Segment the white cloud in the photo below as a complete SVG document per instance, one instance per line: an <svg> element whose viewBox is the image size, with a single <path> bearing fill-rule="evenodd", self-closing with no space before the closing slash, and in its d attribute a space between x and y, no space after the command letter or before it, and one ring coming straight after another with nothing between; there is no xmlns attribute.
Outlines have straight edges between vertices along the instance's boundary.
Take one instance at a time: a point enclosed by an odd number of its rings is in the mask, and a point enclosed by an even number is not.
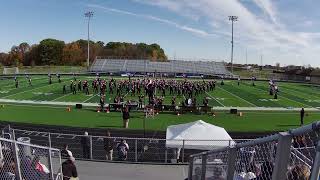
<svg viewBox="0 0 320 180"><path fill-rule="evenodd" d="M289 56L299 53L310 63L315 64L314 56L319 49L318 45L319 39L319 33L297 32L284 24L281 20L280 12L283 13L280 9L278 10L272 0L253 0L252 2L263 12L263 16L255 11L251 11L245 5L246 3L236 0L156 0L134 0L137 2L165 8L181 16L189 12L193 12L205 21L207 25L211 27L210 31L225 37L229 37L230 33L230 22L228 22L228 15L235 15L239 17L239 21L235 25L235 40L245 47L251 47L257 50L257 51L262 49L267 54L272 54L273 57L284 56L284 53ZM311 25L311 22L305 22L306 25ZM287 61L291 61L288 58Z"/></svg>
<svg viewBox="0 0 320 180"><path fill-rule="evenodd" d="M302 24L302 25L306 27L314 26L313 25L313 21L309 20L304 21Z"/></svg>
<svg viewBox="0 0 320 180"><path fill-rule="evenodd" d="M275 11L277 11L270 0L253 0L253 1L258 7L262 9L264 13L268 15L268 16L272 21L274 24L278 24L277 17L276 18L277 12Z"/></svg>
<svg viewBox="0 0 320 180"><path fill-rule="evenodd" d="M211 33L207 32L203 30L191 27L184 25L182 25L173 21L167 19L161 18L154 16L146 14L140 14L122 10L108 7L95 4L88 4L87 6L91 8L95 8L100 9L111 12L122 14L126 15L133 16L150 20L155 21L166 24L184 31L189 32L198 36L212 37L216 37L218 35Z"/></svg>

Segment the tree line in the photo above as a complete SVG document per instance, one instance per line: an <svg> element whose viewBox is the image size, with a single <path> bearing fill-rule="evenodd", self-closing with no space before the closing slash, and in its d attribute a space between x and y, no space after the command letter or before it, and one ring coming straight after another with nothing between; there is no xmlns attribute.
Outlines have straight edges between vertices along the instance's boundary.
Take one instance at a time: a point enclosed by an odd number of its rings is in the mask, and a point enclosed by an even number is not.
<svg viewBox="0 0 320 180"><path fill-rule="evenodd" d="M7 53L0 53L0 63L5 66L24 66L47 65L83 65L84 67L87 57L87 40L83 40L81 39L70 43L66 43L63 41L55 39L44 39L38 44L29 45L28 43L24 42L18 45L12 46L11 51ZM109 42L106 44L101 41L93 42L95 41L90 41L90 62L94 61L95 57L98 56L121 58L135 59L144 58L149 59L155 61L166 61L167 57L165 54L163 49L157 44L134 43L118 42Z"/></svg>

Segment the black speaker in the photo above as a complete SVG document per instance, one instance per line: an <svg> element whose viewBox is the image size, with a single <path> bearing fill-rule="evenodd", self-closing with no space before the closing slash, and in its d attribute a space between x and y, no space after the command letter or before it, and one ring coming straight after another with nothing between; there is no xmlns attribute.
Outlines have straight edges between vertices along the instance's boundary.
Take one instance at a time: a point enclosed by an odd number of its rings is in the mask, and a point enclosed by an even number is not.
<svg viewBox="0 0 320 180"><path fill-rule="evenodd" d="M230 113L233 114L237 114L237 109L230 109Z"/></svg>
<svg viewBox="0 0 320 180"><path fill-rule="evenodd" d="M76 104L76 108L78 109L82 109L82 104Z"/></svg>

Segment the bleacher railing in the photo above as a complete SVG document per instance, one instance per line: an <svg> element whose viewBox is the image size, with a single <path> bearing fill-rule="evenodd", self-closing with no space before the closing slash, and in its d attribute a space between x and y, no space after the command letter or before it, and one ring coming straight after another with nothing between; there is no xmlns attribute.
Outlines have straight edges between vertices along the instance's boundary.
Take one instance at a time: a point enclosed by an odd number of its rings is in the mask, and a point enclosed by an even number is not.
<svg viewBox="0 0 320 180"><path fill-rule="evenodd" d="M62 180L62 173L60 151L61 150L52 148L35 145L29 143L17 141L13 136L12 139L0 138L0 179L11 180L33 180L37 179L54 180Z"/></svg>
<svg viewBox="0 0 320 180"><path fill-rule="evenodd" d="M197 154L191 155L190 158L188 180L201 180L216 179L223 180L246 179L273 180L292 180L303 179L318 180L320 171L320 121L315 123L292 130L261 138L241 143L231 146Z"/></svg>
<svg viewBox="0 0 320 180"><path fill-rule="evenodd" d="M192 140L168 140L172 143L176 141L180 148L171 148L167 146L166 139L144 138L113 137L89 135L88 136L75 134L70 134L54 133L16 129L10 128L12 133L17 137L29 137L32 143L34 144L62 149L65 144L67 144L68 148L76 159L86 159L103 161L107 161L107 152L105 148L105 143L108 139L113 145L113 157L112 161L120 161L117 149L117 144L120 143L121 139L125 140L129 147L126 162L139 162L164 163L187 163L190 155L197 153L206 151L204 150L200 150L188 149L184 147ZM206 144L213 144L213 142L218 142L221 144L229 144L247 141L247 139L235 139L233 140L195 140L198 141L203 141L208 143ZM89 146L87 152L86 152L84 145L81 140L85 138L89 139ZM3 137L9 138L13 135L6 133L8 129L3 129Z"/></svg>

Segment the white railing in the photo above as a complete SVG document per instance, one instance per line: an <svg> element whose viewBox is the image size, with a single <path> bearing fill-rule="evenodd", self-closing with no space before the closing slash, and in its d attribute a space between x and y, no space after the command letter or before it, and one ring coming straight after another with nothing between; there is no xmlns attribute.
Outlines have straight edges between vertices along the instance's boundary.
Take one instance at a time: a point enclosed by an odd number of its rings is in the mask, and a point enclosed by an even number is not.
<svg viewBox="0 0 320 180"><path fill-rule="evenodd" d="M73 154L74 157L79 159L102 160L107 160L106 156L107 153L104 147L105 142L108 138L113 144L113 161L118 161L118 152L116 146L123 138L129 146L128 156L126 161L133 162L169 163L175 163L177 162L184 163L188 162L190 155L196 153L203 152L206 150L197 150L187 149L186 146L190 140L171 140L151 138L140 138L118 137L110 137L93 135L89 134L88 136L76 134L68 134L48 132L33 131L27 130L10 128L11 135L6 132L10 130L8 126L2 130L3 137L10 138L13 134L17 137L29 137L34 145L35 144L62 149L65 143L67 144L69 149ZM198 141L202 141L209 142L206 144L212 144L212 142L217 142L229 145L239 142L248 141L248 139L235 139L233 140L195 140ZM167 143L171 143L174 141L180 141L175 144L180 144L180 148L171 148L167 147ZM87 151L84 150L84 145L80 140L84 138L89 140L89 146ZM217 147L212 147L213 149Z"/></svg>
<svg viewBox="0 0 320 180"><path fill-rule="evenodd" d="M0 166L1 168L0 179L13 180L24 180L39 179L58 180L62 180L62 173L60 151L59 149L56 149L42 146L30 144L27 139L17 139L17 141L14 136L10 139L0 138Z"/></svg>
<svg viewBox="0 0 320 180"><path fill-rule="evenodd" d="M241 143L231 146L197 154L191 155L190 158L188 180L221 179L231 180L236 179L254 179L252 178L271 180L286 180L302 179L319 180L320 165L320 121L309 125L286 132L282 132L274 135Z"/></svg>

